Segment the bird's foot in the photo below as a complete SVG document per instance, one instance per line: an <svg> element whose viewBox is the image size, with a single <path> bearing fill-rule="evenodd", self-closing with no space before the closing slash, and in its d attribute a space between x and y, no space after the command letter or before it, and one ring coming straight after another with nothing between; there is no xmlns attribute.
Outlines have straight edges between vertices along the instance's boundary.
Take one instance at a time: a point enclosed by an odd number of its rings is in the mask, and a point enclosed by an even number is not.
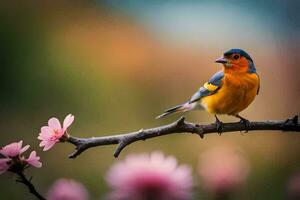
<svg viewBox="0 0 300 200"><path fill-rule="evenodd" d="M220 121L216 115L215 116L216 121L215 122L217 130L217 132L220 136L222 133L223 126L222 128L223 125L223 122Z"/></svg>
<svg viewBox="0 0 300 200"><path fill-rule="evenodd" d="M244 118L241 118L240 122L243 126L244 130L244 133L247 133L249 129L251 124L250 121ZM241 128L241 133L243 131Z"/></svg>

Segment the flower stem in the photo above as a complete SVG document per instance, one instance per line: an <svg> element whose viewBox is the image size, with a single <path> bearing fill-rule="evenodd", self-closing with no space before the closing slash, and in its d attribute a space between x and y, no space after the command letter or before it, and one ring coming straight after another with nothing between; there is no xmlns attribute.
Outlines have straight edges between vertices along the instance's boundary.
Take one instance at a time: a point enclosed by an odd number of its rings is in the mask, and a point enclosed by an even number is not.
<svg viewBox="0 0 300 200"><path fill-rule="evenodd" d="M37 199L42 200L46 200L46 198L45 198L40 194L37 192L34 186L31 182L31 180L28 180L23 171L21 172L19 172L17 173L20 178L21 179L16 181L22 183L27 186L31 194L32 193L35 197L36 195Z"/></svg>

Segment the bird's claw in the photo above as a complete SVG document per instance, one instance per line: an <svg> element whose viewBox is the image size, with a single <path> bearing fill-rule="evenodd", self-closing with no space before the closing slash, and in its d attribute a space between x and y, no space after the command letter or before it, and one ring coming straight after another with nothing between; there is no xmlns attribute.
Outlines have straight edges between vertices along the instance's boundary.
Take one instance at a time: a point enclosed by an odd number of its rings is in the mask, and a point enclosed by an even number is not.
<svg viewBox="0 0 300 200"><path fill-rule="evenodd" d="M244 133L247 133L249 130L251 124L250 121L244 118L243 117L240 121L240 122L243 126L244 129L242 129L241 127L241 132L244 130Z"/></svg>
<svg viewBox="0 0 300 200"><path fill-rule="evenodd" d="M217 132L220 136L222 133L223 126L223 122L221 122L216 116L216 121L215 122L217 130Z"/></svg>

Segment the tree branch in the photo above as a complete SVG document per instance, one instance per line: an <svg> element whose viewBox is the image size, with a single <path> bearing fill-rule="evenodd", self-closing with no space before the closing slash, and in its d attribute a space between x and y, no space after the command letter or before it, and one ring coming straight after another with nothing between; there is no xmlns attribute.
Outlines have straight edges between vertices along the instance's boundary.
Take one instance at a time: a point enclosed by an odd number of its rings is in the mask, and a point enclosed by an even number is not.
<svg viewBox="0 0 300 200"><path fill-rule="evenodd" d="M35 197L36 195L37 199L42 200L46 200L42 195L37 192L34 186L31 182L31 179L28 180L25 175L23 171L21 172L19 172L17 173L20 179L17 179L17 183L18 182L22 183L27 186L31 194L32 193Z"/></svg>
<svg viewBox="0 0 300 200"><path fill-rule="evenodd" d="M89 148L99 146L115 144L118 144L113 156L118 157L122 150L127 146L137 141L144 140L151 138L175 133L194 133L198 134L202 139L205 134L214 133L219 133L218 127L216 123L205 125L201 125L188 122L185 122L185 118L181 116L181 118L171 124L162 126L138 131L125 134L116 135L99 137L85 138L81 138L70 136L66 141L72 144L76 147L74 152L68 158L75 158L83 152ZM245 131L264 130L276 130L296 132L300 132L300 126L298 122L298 116L294 116L294 117L286 120L280 121L273 121L251 122L246 126L242 123L238 122L234 123L223 123L221 132Z"/></svg>

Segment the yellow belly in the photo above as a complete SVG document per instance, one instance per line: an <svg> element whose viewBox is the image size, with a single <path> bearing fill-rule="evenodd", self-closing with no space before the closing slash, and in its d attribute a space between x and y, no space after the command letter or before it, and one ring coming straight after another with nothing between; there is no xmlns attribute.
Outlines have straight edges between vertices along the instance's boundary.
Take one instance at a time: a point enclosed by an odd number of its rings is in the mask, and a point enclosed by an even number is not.
<svg viewBox="0 0 300 200"><path fill-rule="evenodd" d="M241 75L225 75L222 86L215 94L201 98L200 104L209 112L213 114L224 114L233 115L237 114L243 110L247 108L254 99L257 94L258 89L259 85L259 77L255 74L245 74Z"/></svg>

